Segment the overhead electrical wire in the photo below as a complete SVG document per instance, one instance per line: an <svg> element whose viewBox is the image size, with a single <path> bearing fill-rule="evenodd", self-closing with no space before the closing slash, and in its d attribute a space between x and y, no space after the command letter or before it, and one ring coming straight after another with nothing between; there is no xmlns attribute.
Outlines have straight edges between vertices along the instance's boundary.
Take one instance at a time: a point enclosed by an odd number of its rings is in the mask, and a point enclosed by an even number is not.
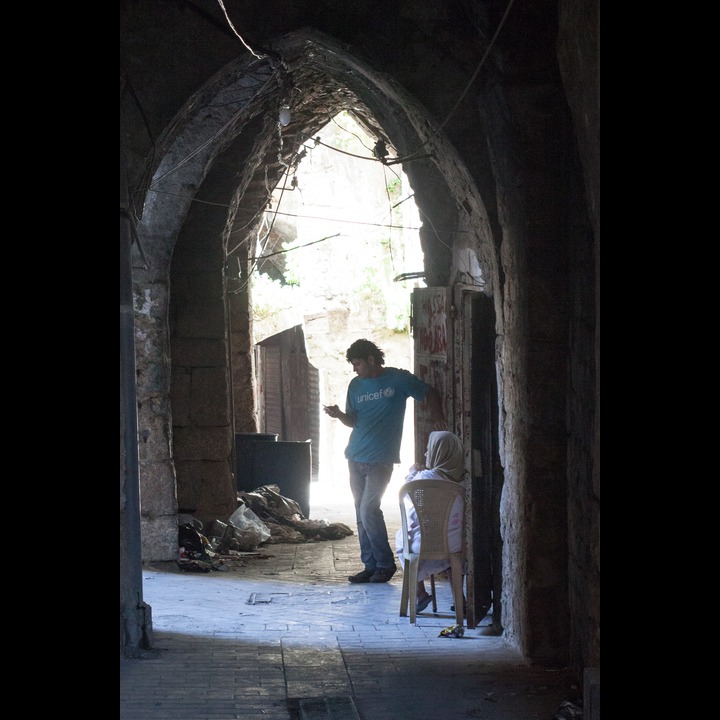
<svg viewBox="0 0 720 720"><path fill-rule="evenodd" d="M315 146L320 145L334 151L362 160L369 160L379 162L385 166L431 157L432 152L419 156L420 151L447 125L477 77L495 43L512 7L514 0L510 0L501 20L482 58L456 102L446 117L422 144L419 148L408 155L387 160L387 150L383 140L379 138L372 150L372 158L348 152L322 142L319 136L314 138ZM162 175L152 181L150 188L178 169L212 142L233 122L240 110L239 110L207 140ZM247 50L255 57L262 60L270 56L267 54L257 54L238 32L229 17L222 0L217 0L229 26ZM253 258L253 272L258 260L289 251L285 250L265 256L263 253L269 239L277 215L292 215L287 213L282 213L276 208L273 212L273 219L265 234L265 241L260 256ZM334 222L347 222L380 227L419 230L419 228L406 227L382 223L371 223L341 220L334 220ZM261 87L243 107L257 99L261 92L274 78L278 78L278 67L273 66L273 74L264 82ZM281 159L281 163L289 170L293 169L296 173L299 162L297 151L289 155L293 159L290 164ZM447 247L452 247L441 239L440 235L429 217L418 208L425 220L431 226L437 240ZM292 249L298 249L341 235L337 234ZM282 130L279 122L278 131L280 137L279 160L282 149ZM285 182L278 203L286 189L288 172L284 173ZM352 134L363 144L358 136L338 124L340 128ZM391 207L391 212L409 197L402 201ZM205 202L194 198L192 202ZM281 57L281 66L286 66ZM305 216L293 215L299 219ZM237 246L229 254L237 250ZM263 212L270 212L266 208Z"/></svg>
<svg viewBox="0 0 720 720"><path fill-rule="evenodd" d="M306 243L305 244L262 255L254 257L249 257L248 260L253 262L279 255L284 254L329 240L336 237L340 237L341 233L336 233L336 234L324 237L317 240Z"/></svg>
<svg viewBox="0 0 720 720"><path fill-rule="evenodd" d="M361 159L373 160L386 164L397 164L421 158L417 156L430 140L442 130L454 114L481 70L506 20L515 0L509 0L508 5L498 26L479 64L453 107L444 120L419 148L408 155L388 161L384 159L386 156L376 151L379 146L384 146L383 140L379 140L373 152L373 157L368 157L352 155ZM176 171L198 153L217 138L235 119L237 112L208 139L185 157L174 167L152 181L151 188L169 175ZM218 1L229 26L247 50L255 57L259 59L265 59L271 57L267 54L258 54L253 50L237 31L229 17L222 0ZM273 67L273 75L264 82L261 89L267 86L273 78L278 76L278 67ZM336 151L350 155L353 154L326 145L317 137L316 142ZM244 106L245 107L256 99L260 92L259 90ZM421 157L430 157L431 153ZM281 61L282 66L286 64Z"/></svg>
<svg viewBox="0 0 720 720"><path fill-rule="evenodd" d="M262 213L275 213L278 215L300 219L320 220L329 222L362 225L366 225L391 229L410 230L420 230L420 227L393 224L380 222L376 223L364 221L355 221L329 217L302 215L295 213L291 213L269 210L266 208L259 211L258 215ZM231 207L226 203L219 203L193 198L192 202L207 205L226 208ZM157 193L181 198L185 196L178 193L157 190ZM411 194L392 206L392 209L413 198L415 194ZM242 230L234 230L229 234L234 235ZM444 231L442 230L438 232L450 233L454 231ZM238 245L230 253L237 249Z"/></svg>
<svg viewBox="0 0 720 720"><path fill-rule="evenodd" d="M263 59L268 56L258 54L251 48L237 31L229 17L222 0L217 0L220 6L230 27L248 51L253 55L259 59Z"/></svg>
<svg viewBox="0 0 720 720"><path fill-rule="evenodd" d="M213 142L234 122L245 107L253 102L264 88L279 74L276 68L270 77L263 83L261 88L236 112L219 128L205 141L183 158L173 167L168 170L162 175L152 180L151 187L164 179L168 176L176 171L206 147Z"/></svg>

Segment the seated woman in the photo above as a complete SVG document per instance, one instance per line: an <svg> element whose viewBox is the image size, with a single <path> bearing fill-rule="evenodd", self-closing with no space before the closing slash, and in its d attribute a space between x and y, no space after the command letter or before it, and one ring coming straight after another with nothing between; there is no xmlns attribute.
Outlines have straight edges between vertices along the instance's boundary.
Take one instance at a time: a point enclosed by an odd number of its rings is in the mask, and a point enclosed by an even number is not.
<svg viewBox="0 0 720 720"><path fill-rule="evenodd" d="M434 431L429 434L427 450L425 455L426 465L413 464L404 482L418 479L437 479L460 483L464 482L464 453L461 440L457 435L446 431ZM450 576L450 564L449 560L422 560L418 566L417 601L417 612L422 612L432 602L432 597L425 588L424 580L430 576L447 570ZM459 497L453 506L448 528L448 539L450 552L458 552L462 548L462 527L464 504ZM414 553L420 550L421 535L417 515L415 510L406 498L408 505L407 512L410 547ZM396 533L395 548L402 567L404 567L402 528Z"/></svg>

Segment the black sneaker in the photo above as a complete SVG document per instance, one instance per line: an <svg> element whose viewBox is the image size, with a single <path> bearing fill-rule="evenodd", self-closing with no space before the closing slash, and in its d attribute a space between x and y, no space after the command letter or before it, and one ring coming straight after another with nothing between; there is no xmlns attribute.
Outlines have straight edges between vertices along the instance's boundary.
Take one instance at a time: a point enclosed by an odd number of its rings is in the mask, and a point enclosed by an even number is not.
<svg viewBox="0 0 720 720"><path fill-rule="evenodd" d="M376 569L366 569L356 574L348 577L348 581L352 583L365 583L370 581L371 577L376 573Z"/></svg>
<svg viewBox="0 0 720 720"><path fill-rule="evenodd" d="M389 568L377 568L370 578L369 577L369 582L374 583L381 583L388 582L393 576L397 571L397 566L393 566Z"/></svg>

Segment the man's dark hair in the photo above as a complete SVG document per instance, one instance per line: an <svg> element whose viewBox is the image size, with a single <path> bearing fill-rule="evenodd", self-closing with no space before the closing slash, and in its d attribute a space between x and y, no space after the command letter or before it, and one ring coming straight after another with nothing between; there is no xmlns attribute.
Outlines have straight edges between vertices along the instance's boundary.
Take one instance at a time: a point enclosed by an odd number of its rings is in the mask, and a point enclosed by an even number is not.
<svg viewBox="0 0 720 720"><path fill-rule="evenodd" d="M356 359L361 359L365 360L370 356L374 357L376 364L383 366L385 361L385 354L383 350L378 347L375 343L366 339L359 339L352 343L346 352L346 358L349 363Z"/></svg>

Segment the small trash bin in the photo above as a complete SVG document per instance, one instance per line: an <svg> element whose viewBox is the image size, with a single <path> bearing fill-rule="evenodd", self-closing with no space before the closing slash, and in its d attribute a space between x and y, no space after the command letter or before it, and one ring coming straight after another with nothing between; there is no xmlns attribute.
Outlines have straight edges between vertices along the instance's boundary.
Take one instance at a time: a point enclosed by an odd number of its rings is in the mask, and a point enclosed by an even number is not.
<svg viewBox="0 0 720 720"><path fill-rule="evenodd" d="M235 433L235 480L237 489L246 491L254 489L257 485L250 487L246 486L253 481L247 476L252 473L254 448L255 444L263 442L277 442L278 438L278 433Z"/></svg>

